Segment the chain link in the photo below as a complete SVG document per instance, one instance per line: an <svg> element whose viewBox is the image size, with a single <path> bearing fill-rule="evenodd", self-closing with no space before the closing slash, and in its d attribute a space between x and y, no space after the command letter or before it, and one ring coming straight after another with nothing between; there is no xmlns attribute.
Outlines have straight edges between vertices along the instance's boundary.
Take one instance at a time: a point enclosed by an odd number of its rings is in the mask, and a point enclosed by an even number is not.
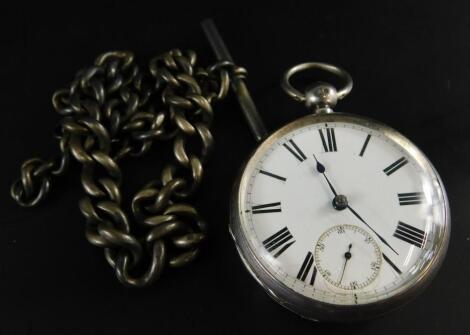
<svg viewBox="0 0 470 335"><path fill-rule="evenodd" d="M150 60L148 71L140 71L131 52L108 52L99 56L93 65L78 72L70 87L55 92L52 99L54 109L62 118L56 132L61 155L51 160L35 158L25 161L21 167L20 178L12 184L11 195L20 205L28 207L37 205L48 194L53 178L64 174L72 158L82 164L81 181L85 195L78 205L86 221L86 237L91 244L104 249L105 257L122 284L133 287L147 286L157 280L166 266L177 267L186 265L198 255L201 243L206 237L207 225L195 208L186 202L199 186L203 177L204 167L213 146L211 127L213 116L212 104L226 96L232 77L245 77L247 71L229 62L220 62L208 68L197 67L195 52L175 49ZM133 197L130 215L122 209L120 161L130 156L137 157L147 154L154 141L172 141L174 159L163 167L160 177L150 182Z"/></svg>

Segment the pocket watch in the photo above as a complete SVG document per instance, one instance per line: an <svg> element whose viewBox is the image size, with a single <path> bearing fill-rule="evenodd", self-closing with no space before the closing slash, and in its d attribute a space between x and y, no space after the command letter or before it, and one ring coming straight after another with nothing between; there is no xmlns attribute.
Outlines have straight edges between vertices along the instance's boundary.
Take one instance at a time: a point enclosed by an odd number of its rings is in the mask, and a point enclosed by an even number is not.
<svg viewBox="0 0 470 335"><path fill-rule="evenodd" d="M256 148L243 168L232 195L230 231L245 266L258 282L277 302L305 318L323 321L353 321L375 317L400 306L419 294L432 279L444 259L450 235L450 213L445 189L437 172L429 160L410 140L384 124L358 115L334 112L333 108L338 100L342 99L352 90L352 79L346 71L335 66L323 63L305 63L293 67L284 75L283 88L294 99L304 102L311 113L284 126L273 133ZM324 70L338 76L346 83L339 90L327 83L316 83L303 94L291 85L290 78L296 73L310 69Z"/></svg>
<svg viewBox="0 0 470 335"><path fill-rule="evenodd" d="M294 312L306 318L319 321L356 321L375 317L399 307L419 294L433 278L445 257L450 235L450 213L445 189L437 172L425 155L408 139L388 126L368 118L353 114L333 112L333 107L352 90L352 78L345 70L330 64L311 62L294 66L285 73L282 85L287 94L298 101L303 102L311 113L284 126L266 138L267 132L242 79L238 78L231 83L252 133L260 143L246 162L235 185L230 206L230 231L245 267L274 300ZM320 81L302 93L290 84L291 77L299 72L313 69L325 71L339 78L344 86L337 90L333 85ZM204 22L203 29L219 61L233 61L220 35L212 22Z"/></svg>

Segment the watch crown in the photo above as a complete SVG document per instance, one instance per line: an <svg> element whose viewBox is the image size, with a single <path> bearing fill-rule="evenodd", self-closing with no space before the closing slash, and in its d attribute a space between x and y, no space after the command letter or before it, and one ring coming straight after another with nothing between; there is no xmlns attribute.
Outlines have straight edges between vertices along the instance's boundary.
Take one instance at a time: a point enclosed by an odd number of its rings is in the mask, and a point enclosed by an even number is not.
<svg viewBox="0 0 470 335"><path fill-rule="evenodd" d="M338 95L337 91L335 87L327 83L319 82L312 86L307 89L305 93L305 104L308 109L312 110L316 113L331 113L333 112L332 108L337 105L336 104L338 100Z"/></svg>

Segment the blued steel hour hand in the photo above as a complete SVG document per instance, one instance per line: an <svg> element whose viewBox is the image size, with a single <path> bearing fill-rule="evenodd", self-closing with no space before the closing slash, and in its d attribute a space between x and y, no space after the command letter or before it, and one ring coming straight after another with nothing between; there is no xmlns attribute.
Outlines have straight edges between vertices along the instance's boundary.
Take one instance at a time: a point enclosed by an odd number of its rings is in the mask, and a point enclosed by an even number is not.
<svg viewBox="0 0 470 335"><path fill-rule="evenodd" d="M331 190L335 197L337 196L337 193L335 189L329 180L325 173L326 171L326 170L323 164L320 163L316 157L314 153L313 156L316 162L316 168L319 173L323 175L327 182Z"/></svg>

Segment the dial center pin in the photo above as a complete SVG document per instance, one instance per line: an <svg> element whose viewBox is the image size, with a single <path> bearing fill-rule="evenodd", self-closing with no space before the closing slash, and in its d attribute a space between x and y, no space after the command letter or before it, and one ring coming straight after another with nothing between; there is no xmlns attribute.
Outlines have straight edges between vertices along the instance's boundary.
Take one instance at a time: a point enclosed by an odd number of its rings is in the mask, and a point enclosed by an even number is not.
<svg viewBox="0 0 470 335"><path fill-rule="evenodd" d="M332 202L333 206L336 210L343 210L347 208L348 206L348 201L346 196L344 195L336 195L333 200Z"/></svg>

